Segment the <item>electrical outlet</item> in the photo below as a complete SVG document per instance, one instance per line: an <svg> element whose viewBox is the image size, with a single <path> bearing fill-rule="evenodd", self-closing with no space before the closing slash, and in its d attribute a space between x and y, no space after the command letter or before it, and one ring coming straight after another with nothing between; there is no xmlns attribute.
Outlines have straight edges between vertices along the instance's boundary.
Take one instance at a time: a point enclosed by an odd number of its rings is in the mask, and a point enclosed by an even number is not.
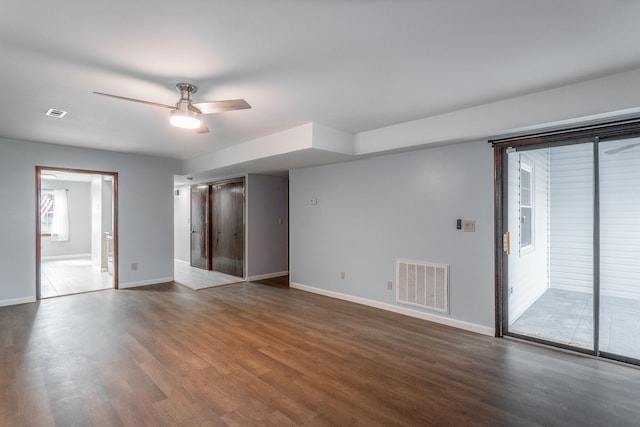
<svg viewBox="0 0 640 427"><path fill-rule="evenodd" d="M345 272L341 272L340 275L340 279L344 280L345 278Z"/></svg>
<svg viewBox="0 0 640 427"><path fill-rule="evenodd" d="M508 289L508 293L510 297L512 295L514 290L513 291L513 287L509 287Z"/></svg>
<svg viewBox="0 0 640 427"><path fill-rule="evenodd" d="M390 281L388 281L387 284L387 290L392 290L393 288L393 283Z"/></svg>
<svg viewBox="0 0 640 427"><path fill-rule="evenodd" d="M138 263L136 262L132 263L131 264L131 271L137 271L138 267Z"/></svg>

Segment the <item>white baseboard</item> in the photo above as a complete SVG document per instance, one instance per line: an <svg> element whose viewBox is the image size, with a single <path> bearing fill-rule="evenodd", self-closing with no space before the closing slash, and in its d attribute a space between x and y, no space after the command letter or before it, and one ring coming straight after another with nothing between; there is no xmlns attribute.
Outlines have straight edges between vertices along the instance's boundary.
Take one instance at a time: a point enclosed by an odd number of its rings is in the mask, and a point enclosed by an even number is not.
<svg viewBox="0 0 640 427"><path fill-rule="evenodd" d="M152 285L157 284L173 282L175 278L171 277L166 277L164 278L160 278L142 281L125 283L119 283L118 286L119 289L124 289L136 287Z"/></svg>
<svg viewBox="0 0 640 427"><path fill-rule="evenodd" d="M281 271L283 272L279 272L266 274L251 276L250 276L245 280L249 281L253 281L262 280L278 277L284 276L289 274L289 271Z"/></svg>
<svg viewBox="0 0 640 427"><path fill-rule="evenodd" d="M87 253L85 254L71 254L65 255L45 256L41 256L41 260L58 260L69 259L84 258L91 257L91 253Z"/></svg>
<svg viewBox="0 0 640 427"><path fill-rule="evenodd" d="M0 300L0 307L7 306L16 305L35 302L36 300L35 296L30 297L20 298L14 299Z"/></svg>
<svg viewBox="0 0 640 427"><path fill-rule="evenodd" d="M174 262L182 263L188 265L190 265L190 262L189 261L185 261L180 259L174 258Z"/></svg>
<svg viewBox="0 0 640 427"><path fill-rule="evenodd" d="M413 317L429 321L488 336L495 336L495 331L493 328L441 316L391 304L381 302L364 298L327 290L300 284L291 282L289 287L305 291L360 304Z"/></svg>

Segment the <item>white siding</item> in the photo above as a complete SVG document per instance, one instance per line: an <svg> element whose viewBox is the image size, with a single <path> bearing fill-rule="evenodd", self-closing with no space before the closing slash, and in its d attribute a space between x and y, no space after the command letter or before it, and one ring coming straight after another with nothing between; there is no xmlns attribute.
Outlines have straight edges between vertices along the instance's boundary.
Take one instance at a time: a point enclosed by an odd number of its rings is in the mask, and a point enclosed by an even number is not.
<svg viewBox="0 0 640 427"><path fill-rule="evenodd" d="M551 148L550 154L550 287L568 290L586 292L592 292L593 284L593 167L593 145L585 144Z"/></svg>
<svg viewBox="0 0 640 427"><path fill-rule="evenodd" d="M634 146L624 150L612 153L606 153L617 147L621 147L640 142L637 140L623 140L600 144L600 176L601 272L600 284L602 294L636 299L640 299L640 146Z"/></svg>
<svg viewBox="0 0 640 427"><path fill-rule="evenodd" d="M548 287L548 158L547 149L521 152L509 155L508 174L509 179L508 188L509 211L508 215L509 229L511 236L511 254L509 258L509 288L513 290L508 299L509 315L509 321L513 323ZM520 163L523 160L533 166L533 198L534 208L533 212L534 224L533 231L534 235L532 248L520 250L520 215L519 211Z"/></svg>

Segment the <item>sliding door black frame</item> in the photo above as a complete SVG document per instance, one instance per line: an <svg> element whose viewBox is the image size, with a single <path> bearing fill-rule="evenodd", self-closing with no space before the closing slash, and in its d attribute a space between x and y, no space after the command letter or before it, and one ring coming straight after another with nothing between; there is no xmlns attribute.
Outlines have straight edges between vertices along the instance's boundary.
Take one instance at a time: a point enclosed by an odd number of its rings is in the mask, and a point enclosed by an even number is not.
<svg viewBox="0 0 640 427"><path fill-rule="evenodd" d="M508 336L583 353L640 365L640 361L622 356L599 351L600 270L599 163L599 143L608 140L616 140L640 137L640 118L630 119L566 129L500 139L489 140L494 149L494 202L495 252L495 336L499 337ZM525 335L510 332L508 325L508 266L504 234L508 228L506 222L508 211L507 182L507 161L509 153L577 144L592 143L594 168L593 177L593 299L594 330L593 350L576 347Z"/></svg>

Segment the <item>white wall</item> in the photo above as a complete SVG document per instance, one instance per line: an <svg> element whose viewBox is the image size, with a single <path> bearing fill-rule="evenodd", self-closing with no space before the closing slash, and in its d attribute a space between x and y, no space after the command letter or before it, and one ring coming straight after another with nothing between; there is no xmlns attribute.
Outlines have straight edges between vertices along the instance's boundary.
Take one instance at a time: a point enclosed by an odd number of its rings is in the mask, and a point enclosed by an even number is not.
<svg viewBox="0 0 640 427"><path fill-rule="evenodd" d="M450 314L430 317L453 325L492 334L494 324L493 150L486 140L325 166L290 171L290 270L292 286L392 309L396 309L395 292L386 290L386 281L395 281L395 263L397 258L450 264ZM476 233L466 233L456 229L456 218L476 220ZM317 199L317 205L308 204L311 198ZM346 272L345 280L340 280L340 272ZM414 313L421 313L420 308L412 308Z"/></svg>
<svg viewBox="0 0 640 427"><path fill-rule="evenodd" d="M247 187L247 276L248 280L280 276L288 273L288 183L287 178L273 176L255 175L248 175L246 189Z"/></svg>
<svg viewBox="0 0 640 427"><path fill-rule="evenodd" d="M103 236L103 191L102 176L98 175L94 175L91 179L91 258L92 264L95 268L100 269L102 265L103 253L103 246L102 242Z"/></svg>
<svg viewBox="0 0 640 427"><path fill-rule="evenodd" d="M187 185L183 186L177 186L174 190L174 258L181 261L190 262L190 238L191 234L190 217L190 186ZM175 190L179 190L179 195L175 196Z"/></svg>
<svg viewBox="0 0 640 427"><path fill-rule="evenodd" d="M68 203L69 225L69 240L52 242L50 236L45 236L41 237L41 257L84 255L90 254L91 250L91 195L90 184L87 182L78 182L55 180L44 180L42 184L42 189L68 189L67 195Z"/></svg>
<svg viewBox="0 0 640 427"><path fill-rule="evenodd" d="M97 268L106 271L107 269L108 256L105 245L105 232L113 232L112 213L113 183L109 180L106 180L107 176L97 175L91 176L91 220L92 224L91 229L91 252L92 264Z"/></svg>
<svg viewBox="0 0 640 427"><path fill-rule="evenodd" d="M113 182L110 177L103 176L102 179L102 233L101 240L101 264L100 266L103 271L106 271L108 267L108 259L109 255L106 246L105 232L113 233Z"/></svg>
<svg viewBox="0 0 640 427"><path fill-rule="evenodd" d="M35 296L35 230L36 218L35 165L118 172L119 181L119 270L121 287L165 281L173 279L173 202L172 198L173 174L179 170L179 161L154 157L60 146L55 145L0 139L0 199L12 207L0 210L0 299L0 305L31 301ZM138 271L131 271L132 262L138 262Z"/></svg>

